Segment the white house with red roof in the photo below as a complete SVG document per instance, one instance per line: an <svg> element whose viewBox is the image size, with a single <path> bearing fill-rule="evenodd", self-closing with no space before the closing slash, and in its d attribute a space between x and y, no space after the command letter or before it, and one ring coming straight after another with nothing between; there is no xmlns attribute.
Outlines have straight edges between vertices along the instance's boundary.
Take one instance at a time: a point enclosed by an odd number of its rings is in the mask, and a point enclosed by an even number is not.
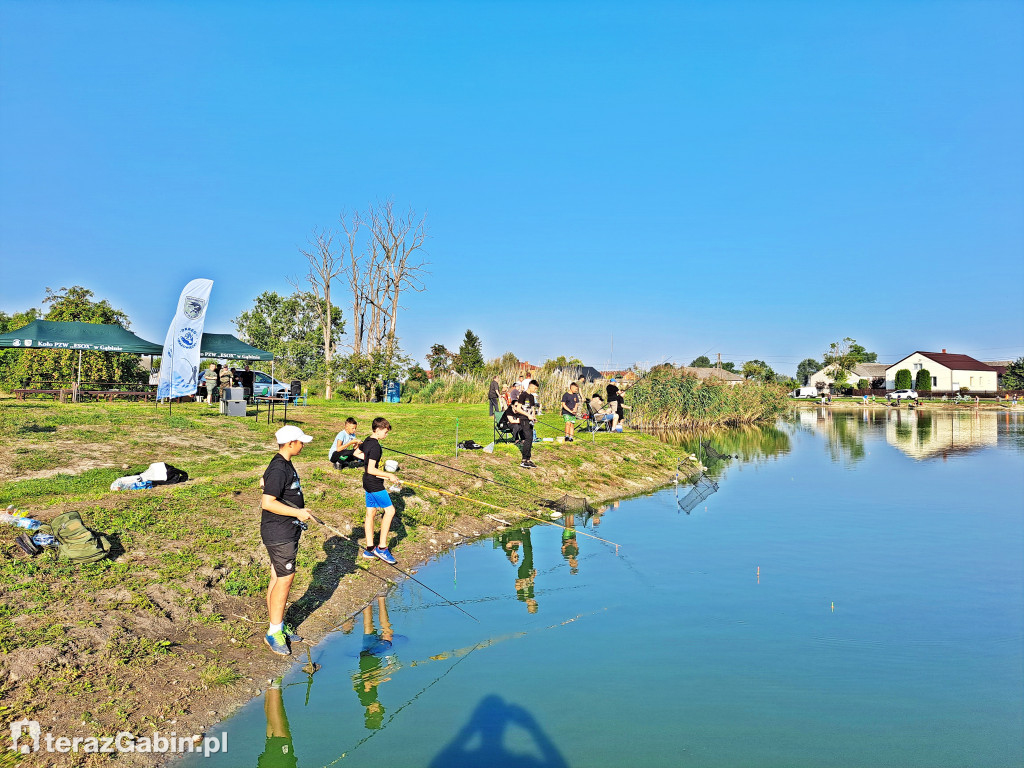
<svg viewBox="0 0 1024 768"><path fill-rule="evenodd" d="M933 392L955 392L964 387L975 393L993 393L997 391L997 369L989 365L964 354L948 353L944 348L940 353L916 351L886 368L886 389L896 389L895 380L897 370L906 369L911 372L912 381L916 382L917 372L922 369L927 370L931 378Z"/></svg>

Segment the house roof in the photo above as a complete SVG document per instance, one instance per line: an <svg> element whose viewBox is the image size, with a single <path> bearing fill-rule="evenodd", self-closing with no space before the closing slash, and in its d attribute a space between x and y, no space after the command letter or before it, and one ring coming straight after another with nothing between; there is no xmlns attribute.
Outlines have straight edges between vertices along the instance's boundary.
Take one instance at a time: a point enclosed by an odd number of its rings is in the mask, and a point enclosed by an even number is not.
<svg viewBox="0 0 1024 768"><path fill-rule="evenodd" d="M743 381L744 379L742 375L722 369L716 368L703 368L682 366L679 370L703 380L710 379L717 379L723 381Z"/></svg>
<svg viewBox="0 0 1024 768"><path fill-rule="evenodd" d="M559 369L571 374L575 380L584 376L587 382L591 382L601 380L604 376L601 371L591 366L572 366L564 369Z"/></svg>
<svg viewBox="0 0 1024 768"><path fill-rule="evenodd" d="M997 372L995 368L979 361L967 355L955 353L916 351L888 367L888 369L893 368L915 354L921 355L951 370L986 371Z"/></svg>
<svg viewBox="0 0 1024 768"><path fill-rule="evenodd" d="M987 365L995 369L1000 377L1004 375L1009 365L1010 365L1015 361L1009 360L1003 360L999 361L982 361Z"/></svg>
<svg viewBox="0 0 1024 768"><path fill-rule="evenodd" d="M852 372L856 377L869 379L872 378L881 378L885 376L888 365L880 363L857 363L854 367Z"/></svg>

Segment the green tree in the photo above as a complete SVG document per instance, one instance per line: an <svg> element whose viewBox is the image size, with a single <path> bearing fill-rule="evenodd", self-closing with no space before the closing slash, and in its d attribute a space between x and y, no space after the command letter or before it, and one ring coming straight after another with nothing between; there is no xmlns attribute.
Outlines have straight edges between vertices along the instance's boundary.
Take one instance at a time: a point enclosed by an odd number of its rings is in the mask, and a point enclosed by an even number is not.
<svg viewBox="0 0 1024 768"><path fill-rule="evenodd" d="M543 375L550 373L557 369L562 369L578 367L582 366L582 361L578 358L561 355L557 357L547 360L542 364L540 373Z"/></svg>
<svg viewBox="0 0 1024 768"><path fill-rule="evenodd" d="M326 315L325 301L307 292L298 291L284 298L272 290L255 297L253 309L243 312L233 321L241 339L256 347L274 353L276 366L284 377L292 377L307 381L328 375L323 339L322 320ZM345 330L340 308L334 307L331 312L332 342L336 351ZM336 374L338 365L331 364L332 372Z"/></svg>
<svg viewBox="0 0 1024 768"><path fill-rule="evenodd" d="M895 389L911 389L913 381L911 371L908 369L899 369L895 376Z"/></svg>
<svg viewBox="0 0 1024 768"><path fill-rule="evenodd" d="M735 362L728 362L722 363L722 369L731 372L735 373L736 369Z"/></svg>
<svg viewBox="0 0 1024 768"><path fill-rule="evenodd" d="M863 348L858 345L854 339L847 337L839 341L833 342L823 356L823 362L825 367L833 366L831 377L837 387L845 387L849 377L855 365L860 362Z"/></svg>
<svg viewBox="0 0 1024 768"><path fill-rule="evenodd" d="M369 353L354 353L340 359L340 372L345 382L356 388L359 398L364 401L371 400L383 391L383 383L387 380L401 378L412 361L397 348L389 352L386 346Z"/></svg>
<svg viewBox="0 0 1024 768"><path fill-rule="evenodd" d="M1008 365L1003 377L1002 385L1005 390L1024 390L1024 356Z"/></svg>
<svg viewBox="0 0 1024 768"><path fill-rule="evenodd" d="M776 375L769 365L763 361L755 359L744 363L742 367L741 372L745 379L763 382L771 382L775 380Z"/></svg>
<svg viewBox="0 0 1024 768"><path fill-rule="evenodd" d="M917 371L915 382L915 389L919 392L930 392L932 387L931 384L931 376L928 370L923 368Z"/></svg>
<svg viewBox="0 0 1024 768"><path fill-rule="evenodd" d="M16 369L23 353L22 350L11 348L9 349L0 349L0 387L7 389L17 389L21 382L16 379ZM5 333L22 328L41 316L41 311L33 307L28 310L10 315L0 311L0 333Z"/></svg>
<svg viewBox="0 0 1024 768"><path fill-rule="evenodd" d="M483 369L484 365L480 338L471 331L467 329L462 343L457 354L455 366L457 372L464 374L471 374L479 372Z"/></svg>
<svg viewBox="0 0 1024 768"><path fill-rule="evenodd" d="M870 382L864 378L858 379L856 389L860 390L870 389Z"/></svg>
<svg viewBox="0 0 1024 768"><path fill-rule="evenodd" d="M430 369L432 375L436 377L451 370L453 362L454 356L443 344L433 344L425 359Z"/></svg>
<svg viewBox="0 0 1024 768"><path fill-rule="evenodd" d="M807 358L800 362L797 367L796 374L796 378L802 385L806 385L809 380L810 376L819 371L823 367L821 363L811 358Z"/></svg>
<svg viewBox="0 0 1024 768"><path fill-rule="evenodd" d="M428 383L428 376L426 370L416 363L407 370L407 380L411 382L416 382L424 384Z"/></svg>
<svg viewBox="0 0 1024 768"><path fill-rule="evenodd" d="M130 324L127 314L111 305L107 300L95 301L93 291L77 285L69 288L63 287L58 291L47 288L43 303L51 305L43 319L54 321L118 324L129 330ZM9 373L14 381L41 379L62 382L71 382L77 378L79 355L75 350L46 349L42 350L23 350ZM93 351L83 351L81 359L82 379L88 381L115 382L140 382L145 380L147 374L141 369L139 355ZM24 319L24 314L17 319Z"/></svg>
<svg viewBox="0 0 1024 768"><path fill-rule="evenodd" d="M691 361L689 367L704 368L708 368L712 367L711 361L706 355L701 355Z"/></svg>

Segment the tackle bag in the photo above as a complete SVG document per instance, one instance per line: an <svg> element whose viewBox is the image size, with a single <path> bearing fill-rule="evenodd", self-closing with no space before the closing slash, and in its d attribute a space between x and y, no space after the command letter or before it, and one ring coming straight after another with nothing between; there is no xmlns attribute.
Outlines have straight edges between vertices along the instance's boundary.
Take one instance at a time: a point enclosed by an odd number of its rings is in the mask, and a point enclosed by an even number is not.
<svg viewBox="0 0 1024 768"><path fill-rule="evenodd" d="M71 511L58 516L47 525L41 526L40 530L52 534L56 540L58 557L76 563L84 563L95 562L108 556L111 546L110 542L105 536L96 534L85 526L78 511Z"/></svg>

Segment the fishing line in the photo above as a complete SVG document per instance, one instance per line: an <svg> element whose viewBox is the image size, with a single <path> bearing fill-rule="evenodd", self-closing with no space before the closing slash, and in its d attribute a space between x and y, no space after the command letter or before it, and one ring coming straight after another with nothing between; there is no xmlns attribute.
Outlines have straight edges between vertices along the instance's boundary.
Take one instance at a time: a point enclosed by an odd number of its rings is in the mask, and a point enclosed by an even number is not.
<svg viewBox="0 0 1024 768"><path fill-rule="evenodd" d="M505 487L524 495L524 491L510 484L453 467L449 465L431 460L424 457L404 452L393 448L389 446L382 446L385 450L422 461L447 469L497 485Z"/></svg>
<svg viewBox="0 0 1024 768"><path fill-rule="evenodd" d="M479 619L466 611L455 603L449 600L436 591L396 565L386 561L382 561L411 580L428 590L448 604L460 611L478 623Z"/></svg>
<svg viewBox="0 0 1024 768"><path fill-rule="evenodd" d="M429 591L453 607L457 609L479 623L479 620L457 605L413 576L396 565L383 560L382 561L409 579L415 582ZM324 527L334 532L342 538L348 538L348 536L343 534L335 528L321 521L310 513L310 518ZM293 508L300 509L292 503L282 499L281 502ZM301 521L297 521L301 525Z"/></svg>
<svg viewBox="0 0 1024 768"><path fill-rule="evenodd" d="M404 480L400 481L406 485L438 493L502 511L521 515L536 521L566 530L568 527L521 511L484 502L441 489ZM620 545L616 543L572 527L572 530L615 547L617 553Z"/></svg>

